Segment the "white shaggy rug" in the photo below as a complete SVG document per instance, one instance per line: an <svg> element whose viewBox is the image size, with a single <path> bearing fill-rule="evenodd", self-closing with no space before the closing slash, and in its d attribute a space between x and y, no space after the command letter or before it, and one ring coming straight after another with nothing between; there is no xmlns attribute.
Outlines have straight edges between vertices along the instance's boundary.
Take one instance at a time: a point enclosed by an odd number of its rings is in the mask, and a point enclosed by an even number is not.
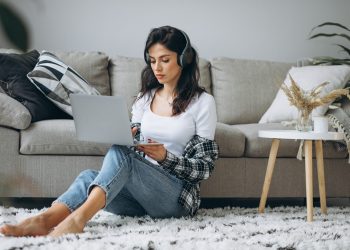
<svg viewBox="0 0 350 250"><path fill-rule="evenodd" d="M192 218L170 219L153 219L148 216L137 218L118 216L101 211L90 221L82 234L64 236L56 239L48 237L27 237L17 238L0 236L0 249L90 249L216 249L308 249L350 249L350 207L329 207L327 216L320 214L320 208L315 209L314 222L310 223L306 222L306 207L287 207L267 208L263 215L257 214L257 209L249 208L235 208L200 209L197 215ZM7 223L14 223L40 211L34 210L0 207L0 225Z"/></svg>

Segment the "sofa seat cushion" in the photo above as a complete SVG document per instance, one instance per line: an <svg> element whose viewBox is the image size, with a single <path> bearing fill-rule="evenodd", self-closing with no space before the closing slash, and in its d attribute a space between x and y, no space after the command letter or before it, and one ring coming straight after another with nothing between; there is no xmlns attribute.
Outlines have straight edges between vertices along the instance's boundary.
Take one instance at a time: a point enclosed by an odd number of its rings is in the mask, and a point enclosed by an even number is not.
<svg viewBox="0 0 350 250"><path fill-rule="evenodd" d="M217 123L215 135L215 140L217 143L219 147L219 156L222 157L241 157L244 155L245 143L245 135L238 129L231 125L229 125L221 123Z"/></svg>
<svg viewBox="0 0 350 250"><path fill-rule="evenodd" d="M76 137L74 122L73 120L46 120L33 123L25 130L21 131L20 154L61 155L105 155L110 145L104 144L85 142L79 141Z"/></svg>
<svg viewBox="0 0 350 250"><path fill-rule="evenodd" d="M271 148L272 139L266 138L262 138L258 137L258 130L272 130L279 129L290 130L295 128L290 127L286 127L279 123L273 123L259 124L255 124L244 124L234 125L232 126L241 131L246 137L246 146L244 155L247 157L269 157L270 148ZM300 140L281 140L277 155L277 157L296 157L300 144ZM347 151L337 151L336 148L332 142L327 142L323 144L324 158L346 158L347 154ZM313 153L315 157L315 151L313 148Z"/></svg>

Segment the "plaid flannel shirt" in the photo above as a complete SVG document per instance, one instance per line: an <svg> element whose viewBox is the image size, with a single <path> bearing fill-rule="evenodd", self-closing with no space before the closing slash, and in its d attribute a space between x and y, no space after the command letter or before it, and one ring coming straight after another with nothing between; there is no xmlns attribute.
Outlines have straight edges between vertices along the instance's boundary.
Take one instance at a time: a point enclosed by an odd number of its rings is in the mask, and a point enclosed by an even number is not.
<svg viewBox="0 0 350 250"><path fill-rule="evenodd" d="M214 161L218 159L219 151L217 143L213 140L211 140L195 135L186 145L182 156L177 156L168 151L166 158L163 162L159 163L162 168L180 179L185 181L185 184L179 198L179 203L193 215L197 212L200 204L200 181L208 179L214 168ZM140 128L141 124L135 123L131 126ZM135 137L138 139L140 134L139 129Z"/></svg>

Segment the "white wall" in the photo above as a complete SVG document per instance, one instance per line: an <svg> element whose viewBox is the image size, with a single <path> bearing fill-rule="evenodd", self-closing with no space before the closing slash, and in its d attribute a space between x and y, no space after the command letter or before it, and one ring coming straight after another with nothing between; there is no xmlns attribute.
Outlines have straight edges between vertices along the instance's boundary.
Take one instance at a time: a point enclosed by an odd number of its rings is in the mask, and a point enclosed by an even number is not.
<svg viewBox="0 0 350 250"><path fill-rule="evenodd" d="M334 21L339 22L350 27L349 11L350 7L350 1L346 0L202 0L65 0L54 1L50 0L7 0L23 15L29 26L32 34L31 47L36 49L63 50L103 51L111 55L121 55L137 57L143 57L143 48L147 35L151 28L169 24L185 30L202 57L209 59L218 56L224 56L237 58L256 59L293 62L300 58L323 55L340 56L339 51L333 44L335 40L327 39L308 40L308 35L312 27L325 21ZM0 47L5 45L3 36L0 40ZM348 45L344 39L339 41Z"/></svg>

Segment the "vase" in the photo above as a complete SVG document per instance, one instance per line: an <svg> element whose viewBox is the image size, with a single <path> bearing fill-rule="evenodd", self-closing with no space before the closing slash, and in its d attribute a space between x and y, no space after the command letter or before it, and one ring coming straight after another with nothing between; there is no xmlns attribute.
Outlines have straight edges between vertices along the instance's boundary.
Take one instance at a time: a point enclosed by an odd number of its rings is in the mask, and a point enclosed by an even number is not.
<svg viewBox="0 0 350 250"><path fill-rule="evenodd" d="M312 131L312 121L311 112L310 112L307 110L299 109L298 112L298 114L296 128L298 131L307 132Z"/></svg>

